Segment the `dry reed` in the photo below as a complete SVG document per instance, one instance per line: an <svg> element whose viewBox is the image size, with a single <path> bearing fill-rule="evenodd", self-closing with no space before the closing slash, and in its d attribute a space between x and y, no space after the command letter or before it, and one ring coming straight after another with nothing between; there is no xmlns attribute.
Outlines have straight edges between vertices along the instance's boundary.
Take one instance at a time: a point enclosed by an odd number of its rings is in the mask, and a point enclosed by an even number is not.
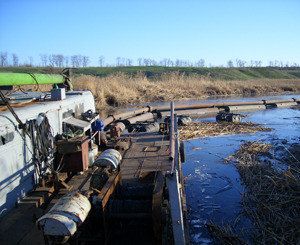
<svg viewBox="0 0 300 245"><path fill-rule="evenodd" d="M265 131L269 131L272 129L267 127L262 127L262 125L249 122L240 122L236 123L226 122L193 122L179 129L180 140L190 140L198 137L202 137L215 136L227 134L234 134L251 133Z"/></svg>
<svg viewBox="0 0 300 245"><path fill-rule="evenodd" d="M255 227L252 233L253 241L258 244L300 244L299 235L300 187L299 179L300 171L299 161L291 152L299 152L299 144L294 145L284 153L275 151L273 155L277 156L277 164L274 164L274 160L269 162L266 157L272 146L266 143L254 142L245 142L234 155L236 161L235 165L240 175L242 181L246 188L242 198L242 203L244 207L244 213L248 215L252 220ZM288 164L287 158L292 159ZM262 156L264 156L264 160L260 160Z"/></svg>
<svg viewBox="0 0 300 245"><path fill-rule="evenodd" d="M290 92L297 93L300 89L300 84L298 79L268 79L237 81L230 81L212 80L211 78L198 75L192 75L188 76L175 72L167 73L155 80L149 80L142 72L132 77L123 73L119 73L105 77L99 77L87 75L83 75L79 77L75 77L73 81L75 89L83 90L88 89L94 93L96 100L96 105L98 109L102 109L108 106L123 106L135 103L160 102L173 100L178 101L188 99L202 98L210 96L231 95L242 95L259 94L282 93Z"/></svg>

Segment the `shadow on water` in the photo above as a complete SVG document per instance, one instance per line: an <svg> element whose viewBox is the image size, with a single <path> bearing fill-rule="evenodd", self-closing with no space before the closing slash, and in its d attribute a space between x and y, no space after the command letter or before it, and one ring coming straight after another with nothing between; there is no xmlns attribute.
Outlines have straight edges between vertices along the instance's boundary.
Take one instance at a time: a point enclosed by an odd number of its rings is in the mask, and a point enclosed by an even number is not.
<svg viewBox="0 0 300 245"><path fill-rule="evenodd" d="M234 223L238 220L236 228L238 232L243 230L243 234L247 233L251 234L251 221L245 216L239 215L243 210L241 203L241 196L244 191L244 187L241 183L239 174L233 164L222 161L239 149L240 145L246 141L255 141L259 140L263 142L274 144L279 142L288 145L299 142L300 138L300 111L292 109L272 109L269 110L241 113L249 116L242 121L250 121L256 123L263 124L274 129L270 132L262 132L250 134L230 135L190 140L185 143L186 153L186 162L182 165L184 177L186 175L186 194L189 213L189 220L191 240L191 244L207 244L215 242L210 237L208 231L205 227L206 222L212 221L220 225L225 225L229 222ZM215 121L214 117L207 119L201 119L201 121ZM242 238L249 241L249 238Z"/></svg>

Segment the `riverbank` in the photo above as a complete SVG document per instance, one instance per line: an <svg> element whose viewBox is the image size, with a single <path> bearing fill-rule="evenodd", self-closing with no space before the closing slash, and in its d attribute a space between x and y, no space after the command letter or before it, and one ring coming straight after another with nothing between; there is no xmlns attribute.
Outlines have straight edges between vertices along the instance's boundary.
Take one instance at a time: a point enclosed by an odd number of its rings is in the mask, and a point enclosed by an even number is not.
<svg viewBox="0 0 300 245"><path fill-rule="evenodd" d="M156 80L151 80L141 73L135 76L130 76L122 73L101 77L86 75L73 78L74 88L78 90L90 89L94 94L97 108L99 110L110 107L122 107L135 104L155 102L178 101L185 101L183 100L206 98L212 96L234 96L238 95L242 96L257 95L285 94L289 93L292 94L299 93L300 89L300 79L260 79L238 80L217 80L195 74L188 76L176 72L165 74Z"/></svg>

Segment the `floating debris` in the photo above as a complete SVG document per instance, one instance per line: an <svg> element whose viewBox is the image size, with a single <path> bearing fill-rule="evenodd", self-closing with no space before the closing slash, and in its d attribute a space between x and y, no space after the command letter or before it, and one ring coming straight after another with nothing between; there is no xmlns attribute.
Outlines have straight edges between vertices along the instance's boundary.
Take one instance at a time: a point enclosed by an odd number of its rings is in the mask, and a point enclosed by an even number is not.
<svg viewBox="0 0 300 245"><path fill-rule="evenodd" d="M265 131L271 131L272 129L267 127L263 127L263 125L250 122L240 122L236 123L224 122L192 122L184 126L179 129L180 140L190 140L199 137L217 136L227 134L242 134L258 132Z"/></svg>
<svg viewBox="0 0 300 245"><path fill-rule="evenodd" d="M255 141L257 142L245 142L233 156L237 159L235 165L240 175L242 182L246 186L246 190L242 198L242 203L244 207L244 213L248 215L252 220L255 227L251 234L253 241L259 244L299 244L299 224L300 202L299 194L300 190L300 169L299 160L292 153L299 152L299 144L295 144L288 148L286 147L286 152L276 151L276 147L272 155L268 153L272 149L272 145ZM225 228L212 224L207 226L211 232L218 237L223 238L222 232L226 233ZM272 156L276 157L275 164L272 158L267 159L265 156ZM286 161L289 157L293 161ZM235 231L229 229L230 234ZM237 244L244 244L240 240ZM262 155L264 159L262 162Z"/></svg>

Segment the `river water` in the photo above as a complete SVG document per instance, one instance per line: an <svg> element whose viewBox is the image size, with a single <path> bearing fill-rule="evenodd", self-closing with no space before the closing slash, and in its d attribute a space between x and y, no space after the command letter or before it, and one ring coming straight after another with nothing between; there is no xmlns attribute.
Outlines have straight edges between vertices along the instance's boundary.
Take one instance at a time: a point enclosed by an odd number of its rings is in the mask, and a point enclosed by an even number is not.
<svg viewBox="0 0 300 245"><path fill-rule="evenodd" d="M251 233L251 222L246 216L238 215L244 210L240 203L241 199L241 195L244 191L239 175L235 167L230 163L224 163L223 159L228 157L236 151L244 141L254 141L258 140L269 143L289 145L296 142L300 143L300 111L293 109L282 109L278 108L252 112L240 113L249 116L242 121L250 121L256 123L262 124L273 129L271 132L262 132L249 134L229 135L196 139L185 142L186 154L186 162L182 165L184 177L186 175L186 190L187 202L189 210L189 219L191 242L193 244L213 244L213 240L210 237L207 228L204 227L206 223L212 221L220 225L225 225L229 222L234 223L239 218L236 228L239 230L243 229ZM215 118L208 118L197 121L215 121ZM276 99L282 99L288 97L276 97ZM298 98L298 96L293 97Z"/></svg>

